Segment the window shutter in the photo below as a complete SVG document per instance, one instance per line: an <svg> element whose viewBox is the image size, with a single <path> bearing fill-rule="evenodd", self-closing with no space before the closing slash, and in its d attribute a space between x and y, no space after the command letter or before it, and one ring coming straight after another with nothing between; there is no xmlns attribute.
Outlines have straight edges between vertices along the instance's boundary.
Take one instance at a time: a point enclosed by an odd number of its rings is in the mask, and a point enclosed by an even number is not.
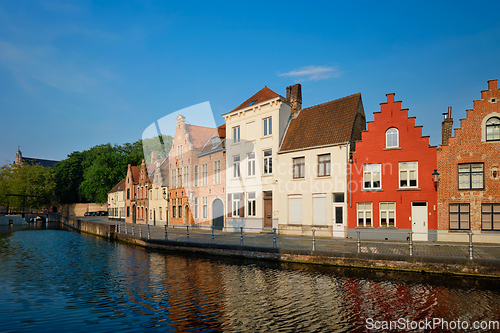
<svg viewBox="0 0 500 333"><path fill-rule="evenodd" d="M230 194L228 194L227 208L227 217L232 217L232 195Z"/></svg>
<svg viewBox="0 0 500 333"><path fill-rule="evenodd" d="M327 224L326 211L327 206L326 208L327 203L326 196L325 194L321 194L317 195L313 195L313 225L325 225Z"/></svg>
<svg viewBox="0 0 500 333"><path fill-rule="evenodd" d="M292 195L290 196L289 197L289 223L292 224L302 224L302 196L300 195Z"/></svg>
<svg viewBox="0 0 500 333"><path fill-rule="evenodd" d="M239 215L240 217L244 217L245 205L245 198L244 193L240 193L239 210Z"/></svg>

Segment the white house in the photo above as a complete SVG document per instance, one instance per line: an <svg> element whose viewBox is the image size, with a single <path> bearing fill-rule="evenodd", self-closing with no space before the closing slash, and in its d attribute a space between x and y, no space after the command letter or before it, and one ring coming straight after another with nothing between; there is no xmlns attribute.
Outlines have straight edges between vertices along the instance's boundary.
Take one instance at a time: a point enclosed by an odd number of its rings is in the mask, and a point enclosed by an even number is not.
<svg viewBox="0 0 500 333"><path fill-rule="evenodd" d="M125 183L126 179L124 178L108 192L108 219L116 219L120 220L125 217Z"/></svg>

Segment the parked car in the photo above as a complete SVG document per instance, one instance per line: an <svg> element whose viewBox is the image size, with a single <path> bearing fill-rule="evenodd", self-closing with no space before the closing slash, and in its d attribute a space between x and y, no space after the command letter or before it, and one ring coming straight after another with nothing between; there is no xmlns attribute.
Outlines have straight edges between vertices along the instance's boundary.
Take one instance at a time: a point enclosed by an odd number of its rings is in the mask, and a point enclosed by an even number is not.
<svg viewBox="0 0 500 333"><path fill-rule="evenodd" d="M97 214L99 216L107 216L108 214L108 212L106 211L98 211Z"/></svg>
<svg viewBox="0 0 500 333"><path fill-rule="evenodd" d="M92 212L85 212L84 215L85 217L92 216Z"/></svg>

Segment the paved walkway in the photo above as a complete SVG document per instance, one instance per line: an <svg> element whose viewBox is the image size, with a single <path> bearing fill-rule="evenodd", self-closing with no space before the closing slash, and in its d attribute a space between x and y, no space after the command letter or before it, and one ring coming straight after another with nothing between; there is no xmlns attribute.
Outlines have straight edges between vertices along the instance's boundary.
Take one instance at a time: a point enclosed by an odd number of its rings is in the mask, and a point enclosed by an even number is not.
<svg viewBox="0 0 500 333"><path fill-rule="evenodd" d="M215 229L212 237L212 228L189 227L189 240L186 226L169 226L167 230L167 240L175 241L224 244L241 245L272 248L274 244L274 237L273 232L249 233L244 232L242 238L240 232L223 232ZM358 247L357 240L318 237L313 241L311 236L276 235L276 247L283 249L312 250L314 246L317 251L348 253L356 253ZM418 242L413 241L413 256L421 256L459 258L469 258L469 243ZM360 252L378 254L399 254L405 255L409 254L409 242L397 241L383 241L361 240L360 247ZM78 219L116 225L120 225L120 232L138 236L148 237L147 225L143 225L120 222L110 220L106 217L84 217ZM474 259L489 259L500 260L500 245L484 244L473 244L473 253ZM150 239L165 239L165 226L150 226Z"/></svg>

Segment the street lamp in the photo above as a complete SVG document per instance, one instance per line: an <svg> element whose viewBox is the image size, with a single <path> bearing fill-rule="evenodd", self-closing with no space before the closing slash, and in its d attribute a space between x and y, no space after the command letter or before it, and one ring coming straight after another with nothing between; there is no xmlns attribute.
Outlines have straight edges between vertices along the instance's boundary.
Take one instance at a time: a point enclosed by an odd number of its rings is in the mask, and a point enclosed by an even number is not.
<svg viewBox="0 0 500 333"><path fill-rule="evenodd" d="M163 200L164 198L167 202L166 217L166 224L168 228L169 220L169 207L170 209L168 202L169 204L169 198L167 198L167 195L166 190L167 189L163 188Z"/></svg>
<svg viewBox="0 0 500 333"><path fill-rule="evenodd" d="M439 172L438 174L437 170L436 168L432 174L432 177L434 184L436 190L440 179L439 178Z"/></svg>

